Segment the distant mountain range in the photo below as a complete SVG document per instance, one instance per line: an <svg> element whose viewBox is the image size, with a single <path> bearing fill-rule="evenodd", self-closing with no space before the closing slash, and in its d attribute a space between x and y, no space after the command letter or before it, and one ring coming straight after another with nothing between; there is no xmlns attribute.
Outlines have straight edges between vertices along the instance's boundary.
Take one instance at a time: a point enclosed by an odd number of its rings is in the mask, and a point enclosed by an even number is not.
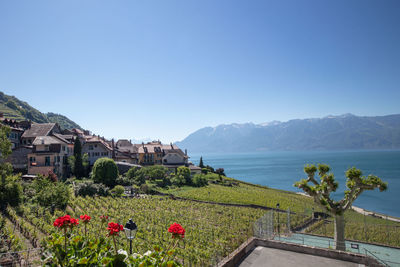
<svg viewBox="0 0 400 267"><path fill-rule="evenodd" d="M37 123L50 123L48 122L58 123L62 129L69 129L76 128L83 130L78 124L66 117L62 115L53 113L43 113L39 111L31 106L26 102L20 100L14 96L7 95L0 91L0 111L4 117L19 120L30 120Z"/></svg>
<svg viewBox="0 0 400 267"><path fill-rule="evenodd" d="M220 125L216 127L205 127L191 134L180 142L175 143L182 149L188 149L189 152L243 152L291 150L331 150L354 149L400 149L400 114L393 115L369 117L357 116L350 114L345 114L340 116L328 116L323 118L301 119L297 119L284 122L274 121L270 123L256 124L251 123L239 124Z"/></svg>

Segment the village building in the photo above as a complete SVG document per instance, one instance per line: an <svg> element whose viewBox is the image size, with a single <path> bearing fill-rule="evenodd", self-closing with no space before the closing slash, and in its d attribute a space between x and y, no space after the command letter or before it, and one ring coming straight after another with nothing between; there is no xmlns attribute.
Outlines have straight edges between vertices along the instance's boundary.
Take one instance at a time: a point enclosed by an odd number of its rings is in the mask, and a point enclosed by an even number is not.
<svg viewBox="0 0 400 267"><path fill-rule="evenodd" d="M184 153L180 148L175 145L171 143L170 145L162 145L162 153L163 155L162 160L162 164L165 165L183 165L187 166L188 164L188 158L187 153Z"/></svg>
<svg viewBox="0 0 400 267"><path fill-rule="evenodd" d="M199 167L195 165L191 164L188 165L190 166L188 166L190 170L192 176L196 174L201 174L202 169Z"/></svg>
<svg viewBox="0 0 400 267"><path fill-rule="evenodd" d="M21 143L24 145L32 145L36 137L43 136L49 136L57 133L61 135L61 130L57 123L33 123L29 129L28 129L22 134L21 139Z"/></svg>
<svg viewBox="0 0 400 267"><path fill-rule="evenodd" d="M137 147L138 159L138 164L145 166L150 165L162 165L166 167L172 171L176 169L181 166L188 166L188 158L187 154L183 152L180 148L175 145L171 144L167 145L163 144L159 141L153 141L145 144L144 143L135 145Z"/></svg>
<svg viewBox="0 0 400 267"><path fill-rule="evenodd" d="M37 136L32 144L33 148L32 153L28 153L28 175L36 175L38 174L47 175L51 172L55 173L58 177L62 177L66 172L67 161L69 156L73 155L73 144L70 142L58 136Z"/></svg>
<svg viewBox="0 0 400 267"><path fill-rule="evenodd" d="M34 147L30 146L19 145L19 146L12 149L12 153L11 154L6 160L6 162L10 163L12 165L13 169L14 172L19 173L26 174L28 169L28 154L32 153L33 148Z"/></svg>
<svg viewBox="0 0 400 267"><path fill-rule="evenodd" d="M30 127L30 122L28 121L18 122L17 120L13 119L5 118L3 117L3 113L0 113L0 121L3 125L7 126L11 129L10 133L8 137L12 145L12 149L14 149L20 146L21 142L21 138L24 131Z"/></svg>
<svg viewBox="0 0 400 267"><path fill-rule="evenodd" d="M115 150L114 155L114 160L117 162L123 162L133 164L138 164L138 147L133 144L129 141L125 139L121 139L116 142L114 149Z"/></svg>
<svg viewBox="0 0 400 267"><path fill-rule="evenodd" d="M82 144L82 153L86 153L88 154L89 162L90 166L93 166L96 160L103 157L112 158L113 158L113 150L111 146L102 138L98 136L92 135L94 136L84 136L84 138Z"/></svg>
<svg viewBox="0 0 400 267"><path fill-rule="evenodd" d="M142 143L141 145L136 145L138 149L138 163L141 165L161 165L162 163L162 159L163 155L162 150L162 145L160 141L151 141L153 142L149 142L146 144Z"/></svg>

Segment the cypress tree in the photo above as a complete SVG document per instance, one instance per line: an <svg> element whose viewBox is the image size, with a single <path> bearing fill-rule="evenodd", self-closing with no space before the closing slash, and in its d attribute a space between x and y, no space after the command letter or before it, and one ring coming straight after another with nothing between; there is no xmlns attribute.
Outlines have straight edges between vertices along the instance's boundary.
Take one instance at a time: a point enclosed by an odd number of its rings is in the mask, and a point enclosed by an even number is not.
<svg viewBox="0 0 400 267"><path fill-rule="evenodd" d="M82 147L79 138L76 138L74 144L74 148L75 166L74 173L77 178L79 178L83 177L84 173L84 170L82 160Z"/></svg>
<svg viewBox="0 0 400 267"><path fill-rule="evenodd" d="M199 165L200 168L204 168L204 165L203 160L201 155Z"/></svg>

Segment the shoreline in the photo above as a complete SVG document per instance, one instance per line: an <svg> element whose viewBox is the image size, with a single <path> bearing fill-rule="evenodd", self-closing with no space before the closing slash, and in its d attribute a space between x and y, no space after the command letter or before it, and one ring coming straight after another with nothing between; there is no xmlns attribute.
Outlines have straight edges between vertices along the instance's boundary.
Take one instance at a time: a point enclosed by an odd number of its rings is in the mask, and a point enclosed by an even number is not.
<svg viewBox="0 0 400 267"><path fill-rule="evenodd" d="M396 222L400 222L400 218L395 217L380 213L371 211L355 206L352 205L351 209L356 212L360 214L378 218L385 219ZM312 197L302 192L296 192L296 194L302 195L308 197Z"/></svg>

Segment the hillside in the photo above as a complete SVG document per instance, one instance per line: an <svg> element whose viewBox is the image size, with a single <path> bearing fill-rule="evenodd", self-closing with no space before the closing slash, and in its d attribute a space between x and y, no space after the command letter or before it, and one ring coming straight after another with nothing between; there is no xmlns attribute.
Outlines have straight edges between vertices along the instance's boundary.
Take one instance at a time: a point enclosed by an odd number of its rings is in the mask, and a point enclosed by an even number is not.
<svg viewBox="0 0 400 267"><path fill-rule="evenodd" d="M80 126L68 118L62 115L53 113L43 113L29 105L28 103L20 100L14 96L7 95L0 91L0 110L6 118L10 118L18 120L30 120L37 123L46 123L51 122L58 123L62 129L66 129L77 128L82 129Z"/></svg>
<svg viewBox="0 0 400 267"><path fill-rule="evenodd" d="M288 122L277 122L261 124L252 124L254 123L240 124L220 125L216 127L205 127L191 134L182 141L177 143L178 146L187 149L191 152L244 152L290 150L330 150L353 149L396 149L400 148L400 114L394 115L370 117L362 117L349 114L338 116L330 116L322 118L289 120Z"/></svg>

